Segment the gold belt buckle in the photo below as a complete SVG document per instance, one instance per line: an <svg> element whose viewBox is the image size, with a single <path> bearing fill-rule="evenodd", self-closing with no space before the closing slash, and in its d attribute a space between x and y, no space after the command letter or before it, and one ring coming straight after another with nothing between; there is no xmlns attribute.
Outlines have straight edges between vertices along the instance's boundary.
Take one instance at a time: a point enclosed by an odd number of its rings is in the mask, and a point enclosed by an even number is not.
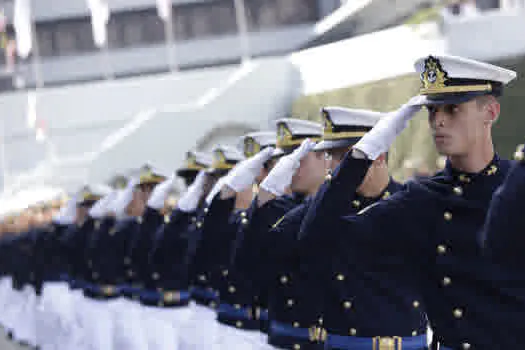
<svg viewBox="0 0 525 350"><path fill-rule="evenodd" d="M168 291L163 293L163 301L167 303L180 302L181 298L181 296L180 292L176 291Z"/></svg>
<svg viewBox="0 0 525 350"><path fill-rule="evenodd" d="M318 326L313 326L309 328L309 340L312 342L324 343L326 341L327 337L327 333L326 329L323 328Z"/></svg>
<svg viewBox="0 0 525 350"><path fill-rule="evenodd" d="M102 286L101 290L105 296L112 296L116 294L116 288L114 286L108 285L104 285L106 286Z"/></svg>
<svg viewBox="0 0 525 350"><path fill-rule="evenodd" d="M374 337L372 341L372 350L402 350L402 338L397 336L393 337Z"/></svg>

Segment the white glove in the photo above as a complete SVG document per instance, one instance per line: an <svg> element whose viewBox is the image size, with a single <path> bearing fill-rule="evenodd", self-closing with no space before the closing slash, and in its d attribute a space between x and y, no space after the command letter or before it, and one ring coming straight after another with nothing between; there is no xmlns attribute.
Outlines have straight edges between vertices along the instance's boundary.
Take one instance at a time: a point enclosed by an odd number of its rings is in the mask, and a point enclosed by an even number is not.
<svg viewBox="0 0 525 350"><path fill-rule="evenodd" d="M406 127L409 121L422 107L420 104L424 96L415 96L397 110L389 113L384 117L380 119L376 125L355 144L353 148L363 152L369 159L374 160L381 154L388 151L395 139Z"/></svg>
<svg viewBox="0 0 525 350"><path fill-rule="evenodd" d="M284 194L287 187L291 186L292 179L297 169L299 168L301 160L313 149L316 143L308 139L303 141L301 145L290 154L281 158L263 181L260 186L264 190L278 196L280 196Z"/></svg>
<svg viewBox="0 0 525 350"><path fill-rule="evenodd" d="M116 199L112 201L112 206L108 207L108 211L113 211L117 217L125 217L126 215L125 211L129 204L133 198L134 187L138 184L139 180L138 178L132 178L128 183L125 189L118 192Z"/></svg>
<svg viewBox="0 0 525 350"><path fill-rule="evenodd" d="M159 210L163 208L165 204L165 201L170 191L173 187L174 181L174 174L171 177L159 184L154 188L152 193L148 200L147 205L149 207L156 210Z"/></svg>
<svg viewBox="0 0 525 350"><path fill-rule="evenodd" d="M227 175L223 177L219 178L211 190L208 194L205 200L206 204L209 206L213 200L213 199L221 190L224 185L224 184L227 179L228 175Z"/></svg>
<svg viewBox="0 0 525 350"><path fill-rule="evenodd" d="M77 204L78 194L70 198L67 202L53 218L52 222L62 225L68 225L73 224L76 218L76 208Z"/></svg>
<svg viewBox="0 0 525 350"><path fill-rule="evenodd" d="M271 158L274 150L274 147L267 147L254 156L243 161L238 164L230 171L225 180L224 184L236 192L241 192L253 185L257 176L258 176L266 161Z"/></svg>
<svg viewBox="0 0 525 350"><path fill-rule="evenodd" d="M113 189L111 192L96 202L90 209L88 213L92 218L96 219L100 219L107 215L110 211L111 207L110 206L117 196L119 191Z"/></svg>
<svg viewBox="0 0 525 350"><path fill-rule="evenodd" d="M186 192L182 195L177 204L177 207L182 211L187 213L196 210L200 199L203 193L206 178L206 174L204 170L201 170L192 184L188 188Z"/></svg>

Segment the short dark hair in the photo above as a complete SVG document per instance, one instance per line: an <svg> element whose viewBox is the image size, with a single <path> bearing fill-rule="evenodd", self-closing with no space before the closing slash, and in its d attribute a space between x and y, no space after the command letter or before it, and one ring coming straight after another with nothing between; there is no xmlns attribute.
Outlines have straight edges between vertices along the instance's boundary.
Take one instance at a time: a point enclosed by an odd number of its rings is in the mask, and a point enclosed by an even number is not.
<svg viewBox="0 0 525 350"><path fill-rule="evenodd" d="M497 102L499 102L498 97L490 94L486 95L482 95L475 98L476 104L477 102L478 107L482 107L486 105L495 100Z"/></svg>

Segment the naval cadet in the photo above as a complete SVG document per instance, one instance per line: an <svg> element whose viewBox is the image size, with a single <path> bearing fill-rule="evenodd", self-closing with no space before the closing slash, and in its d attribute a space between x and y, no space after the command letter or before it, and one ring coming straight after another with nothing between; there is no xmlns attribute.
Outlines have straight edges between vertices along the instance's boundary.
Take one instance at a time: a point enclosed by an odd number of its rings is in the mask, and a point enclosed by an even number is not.
<svg viewBox="0 0 525 350"><path fill-rule="evenodd" d="M197 230L192 238L197 240L189 243L195 247L190 247L189 253L190 255L189 272L192 283L192 298L199 304L214 308L217 306L218 298L217 292L211 282L211 277L217 266L223 265L228 258L228 253L232 239L230 230L217 227L222 232L216 232L216 227L213 221L218 217L227 217L231 226L235 226L236 218L231 216L230 208L226 206L225 210L221 207L214 209L209 202L203 210L202 216L197 220L196 224ZM235 146L217 145L212 152L212 165L208 173L217 178L224 177L236 164L244 159L242 152Z"/></svg>
<svg viewBox="0 0 525 350"><path fill-rule="evenodd" d="M166 216L164 224L157 229L153 246L149 256L149 260L152 279L150 289L141 293L141 304L149 317L146 329L151 328L151 333L158 333L158 329L162 329L172 335L168 337L159 337L152 346L158 349L171 349L184 342L179 337L183 335L188 337L188 332L183 331L184 327L191 323L191 317L194 313L194 307L190 307L190 287L188 269L188 252L191 241L195 235L197 218L204 207L205 198L217 179L214 175L207 173L212 164L212 159L209 153L191 151L187 153L184 167L177 170L176 174L190 185L178 201L170 216Z"/></svg>
<svg viewBox="0 0 525 350"><path fill-rule="evenodd" d="M490 261L501 267L499 275L493 276L492 287L499 289L485 306L492 312L485 314L485 322L493 322L492 332L497 332L507 339L509 344L514 341L517 349L525 344L521 338L525 315L525 304L523 298L525 291L522 281L525 280L523 249L525 248L525 241L523 237L525 226L520 200L525 192L525 168L524 145L519 145L514 156L516 162L510 170L502 186L494 193L483 230L480 234L480 243L484 253Z"/></svg>
<svg viewBox="0 0 525 350"><path fill-rule="evenodd" d="M166 176L146 165L141 168L138 182L133 191L133 198L126 209L130 211L133 220L127 220L127 224L123 224L123 227L117 228L117 232L123 236L127 236L128 243L125 254L122 260L125 266L128 283L144 287L151 279L149 268L148 256L152 246L156 230L164 221L164 216L160 213L160 208L156 209L148 206L148 201L155 187L164 182L167 178ZM166 192L162 192L165 197L170 186L167 185ZM171 184L173 180L171 177Z"/></svg>
<svg viewBox="0 0 525 350"><path fill-rule="evenodd" d="M118 297L116 286L123 283L125 278L122 274L121 263L127 247L122 241L122 237L115 235L116 218L114 214L111 210L112 203L117 200L118 194L125 189L129 181L129 179L122 175L117 175L108 182L112 190L92 207L89 212L89 216L95 220L94 224L94 228L88 243L88 252L89 250L88 263L92 274L93 288L85 289L85 294L91 298L100 299L112 299Z"/></svg>
<svg viewBox="0 0 525 350"><path fill-rule="evenodd" d="M29 228L27 214L23 214L26 218L19 221L16 228L17 232L12 236L6 238L9 246L9 255L11 269L10 274L12 281L12 285L8 287L9 291L6 297L10 304L4 312L6 313L5 326L9 337L15 340L22 345L27 346L34 346L34 335L33 314L34 308L35 292L33 287L35 283L35 275L33 262L34 250L34 233Z"/></svg>
<svg viewBox="0 0 525 350"><path fill-rule="evenodd" d="M405 259L405 268L413 270L413 276L404 280L395 281L386 276L370 285L369 292L387 298L408 286L418 284L422 299L413 301L414 309L424 304L434 333L434 344L446 349L482 349L515 348L520 338L510 337L505 330L499 331L492 319L493 299L507 300L504 290L492 282L501 272L501 268L483 256L478 246L477 235L483 224L492 194L504 180L511 163L495 154L491 135L492 125L499 116L500 106L498 99L505 85L516 76L515 72L488 64L453 56L429 56L417 60L415 66L422 83L420 94L399 110L383 119L353 147L334 174L331 183L320 190L301 225L301 256L315 264L320 248L345 262L340 268L345 271L334 271L333 285L339 284L347 273L367 275L373 272L388 271L387 263L392 260ZM432 177L407 183L402 191L361 211L358 215L347 215L341 193L349 194L354 193L363 180L373 160L386 151L414 114L411 110L422 105L427 106L431 131L438 152L448 157L445 169ZM395 346L405 349L420 349L425 347L423 329L406 330L396 327L397 319L386 315L392 321L391 334L364 333L357 327L335 337L327 336L327 348L347 349ZM375 304L362 311L381 318L384 314ZM371 263L362 267L355 263L357 259ZM355 311L359 305L357 298L351 307ZM348 251L359 253L355 259ZM326 228L338 226L338 231Z"/></svg>
<svg viewBox="0 0 525 350"><path fill-rule="evenodd" d="M152 289L160 292L152 298L142 300L143 304L153 306L171 308L184 306L188 305L189 297L188 254L189 237L196 228L195 224L199 213L204 207L204 201L215 181L212 177L207 175L206 171L212 164L211 157L207 152L189 151L186 155L186 161L183 167L176 171L177 176L183 179L188 186L187 190L178 201L174 209L157 231L149 257L151 275L156 277L152 280Z"/></svg>
<svg viewBox="0 0 525 350"><path fill-rule="evenodd" d="M276 154L287 154L278 161L261 183L258 195L252 203L237 232L235 248L228 271L232 278L224 296L221 293L221 307L226 310L231 309L229 318L219 312L219 317L240 329L244 329L243 338L251 344L245 346L260 346L266 339L257 332L248 332L258 326L264 332L268 332L267 289L262 274L268 273L265 269L267 249L274 249L267 244L268 229L287 211L301 203L310 188L320 184L324 178L324 153L316 154L309 152L315 143L309 139L319 139L322 133L321 125L313 122L289 118L276 121L277 131ZM228 187L235 189L237 179L230 179ZM231 346L242 339L233 336L229 341ZM231 312L238 308L237 313Z"/></svg>
<svg viewBox="0 0 525 350"><path fill-rule="evenodd" d="M212 163L211 168L207 170L206 177L211 176L216 183L205 198L205 205L197 219L194 229L189 230L187 255L188 271L191 284L191 295L196 304L191 306L193 314L191 320L185 326L181 332L180 344L182 348L192 347L203 348L216 346L216 333L215 309L218 304L218 293L212 279L217 267L223 265L228 258L228 253L231 242L231 235L228 229L235 226L235 222L239 219L239 212L232 214L230 208L213 205L212 200L220 190L225 175L238 163L245 158L238 146L216 145L212 151ZM200 337L200 331L204 326L208 331L207 337ZM226 226L222 225L226 219Z"/></svg>
<svg viewBox="0 0 525 350"><path fill-rule="evenodd" d="M240 163L231 171L223 182L220 194L214 198L210 207L223 208L223 213L229 213L233 217L221 216L216 216L213 221L215 227L223 227L217 231L225 232L222 236L229 236L230 244L227 251L228 259L223 261L223 265L213 271L211 279L214 286L218 291L220 296L220 302L217 312L217 319L220 324L231 329L221 332L220 336L224 338L225 336L241 339L248 334L241 334L247 330L258 331L260 327L260 320L255 317L252 307L241 307L243 297L238 297L238 293L231 293L231 287L237 285L238 277L232 269L230 274L230 267L233 251L241 244L242 236L237 235L239 229L246 225L249 214L246 210L235 211L240 207L247 208L253 197L253 191L268 174L278 157L282 154L282 150L275 150L276 140L276 133L272 131L251 132L241 138L241 142L244 154L247 159ZM221 340L223 347L227 346L225 338ZM245 203L239 206L239 202Z"/></svg>
<svg viewBox="0 0 525 350"><path fill-rule="evenodd" d="M90 236L94 228L94 220L88 216L89 209L99 200L109 193L107 186L95 185L83 187L76 196L77 202L75 217L75 224L67 229L64 233L61 240L68 266L67 268L68 278L73 289L81 288L87 282L91 281L91 274L89 265L87 260L87 249Z"/></svg>
<svg viewBox="0 0 525 350"><path fill-rule="evenodd" d="M149 251L154 239L155 232L165 220L164 209L166 205L166 199L173 188L174 176L167 177L149 167L143 167L136 179L132 180L128 188L117 202L115 210L119 218L124 212L132 218L122 220L117 223L115 235L120 235L124 254L116 259L115 263L122 267L122 277L126 273L127 284L118 286L119 291L124 296L118 299L113 311L114 323L114 345L118 348L134 349L151 348L165 349L175 346L174 342L161 346L156 343L164 338L159 338L154 330L162 327L162 323L157 325L155 318L149 317L156 312L148 307L154 298L156 306L162 291L154 290L154 282L157 276L152 276L149 264ZM172 329L167 329L166 333L171 333Z"/></svg>
<svg viewBox="0 0 525 350"><path fill-rule="evenodd" d="M349 276L344 277L337 289L331 289L329 281L332 277L333 272L341 262L336 260L329 254L321 254L320 260L314 265L307 264L295 251L297 243L297 233L311 201L307 200L299 206L290 211L274 225L269 234L275 241L267 265L269 272L269 314L271 322L271 330L269 334L269 343L279 348L292 349L323 349L329 331L351 328L359 324L359 317L351 310L357 288L364 283ZM314 151L324 151L327 156L327 181L331 180L331 172L338 166L344 155L384 114L378 112L332 107L322 109L324 127L322 141L315 146ZM365 183L359 188L357 196L349 196L346 206L349 214L354 214L377 201L388 197L399 189L400 185L390 178L386 164L386 155L381 155L370 169ZM419 308L414 311L410 297L406 296L410 303L405 303L405 314L412 321L409 326L412 330L414 323L419 327L424 317ZM374 319L377 328L383 327L378 319ZM348 290L352 290L353 298L349 299Z"/></svg>
<svg viewBox="0 0 525 350"><path fill-rule="evenodd" d="M518 145L514 157L517 162L509 172L507 178L503 184L493 196L489 211L483 231L480 236L480 242L484 248L486 254L496 262L517 270L522 270L524 258L523 255L523 248L525 248L525 242L521 234L525 228L525 221L519 201L525 191L525 168L524 145Z"/></svg>
<svg viewBox="0 0 525 350"><path fill-rule="evenodd" d="M71 294L68 288L67 271L68 266L67 253L62 245L63 235L75 222L77 199L74 194L52 218L51 224L41 231L40 237L35 243L36 248L35 255L35 266L42 285L41 297L35 311L36 338L38 346L44 349L60 346L65 346L68 342L63 335L74 333L74 325L67 316L72 314L72 301Z"/></svg>

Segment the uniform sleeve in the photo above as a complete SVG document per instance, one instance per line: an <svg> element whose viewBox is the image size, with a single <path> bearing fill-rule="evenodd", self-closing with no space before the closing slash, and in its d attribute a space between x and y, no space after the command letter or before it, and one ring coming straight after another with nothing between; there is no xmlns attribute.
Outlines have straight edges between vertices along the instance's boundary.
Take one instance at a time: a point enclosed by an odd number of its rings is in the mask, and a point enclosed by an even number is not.
<svg viewBox="0 0 525 350"><path fill-rule="evenodd" d="M352 201L356 194L357 189L365 177L368 170L372 163L368 160L364 159L355 159L349 153L343 160L332 176L331 180L324 183L319 190L309 208L301 226L299 237L304 238L326 229L327 224L330 224L327 218L338 218L348 214L348 203Z"/></svg>
<svg viewBox="0 0 525 350"><path fill-rule="evenodd" d="M191 223L191 218L194 214L194 212L186 213L177 208L173 210L170 216L169 222L165 223L158 228L156 232L149 259L151 264L155 266L160 264L161 266L164 260L165 250L169 250L175 248L174 244L167 244L171 242L171 238L181 236L181 233L186 230Z"/></svg>
<svg viewBox="0 0 525 350"><path fill-rule="evenodd" d="M523 264L525 260L523 253L525 246L525 218L522 201L525 195L525 161L520 161L513 165L508 174L502 186L497 189L492 198L487 216L486 221L480 235L480 242L486 255L499 262L504 264L523 268Z"/></svg>
<svg viewBox="0 0 525 350"><path fill-rule="evenodd" d="M289 270L293 270L298 268L299 258L296 253L297 245L297 233L308 208L307 204L303 204L287 212L283 218L278 221L272 228L268 234L269 245L273 248L267 251L268 275L264 285L270 285L271 280L277 276L279 269L284 267Z"/></svg>
<svg viewBox="0 0 525 350"><path fill-rule="evenodd" d="M152 208L146 207L142 220L134 223L133 234L133 239L126 245L128 246L127 251L131 261L130 265L134 274L132 281L144 283L147 284L152 283L149 262L149 257L156 231L163 222L163 215L158 211Z"/></svg>
<svg viewBox="0 0 525 350"><path fill-rule="evenodd" d="M74 249L75 244L74 243L74 233L77 229L77 225L71 225L65 229L65 231L59 239L59 244L60 248L59 248L64 260L64 272L73 277L74 273L74 261L72 252Z"/></svg>
<svg viewBox="0 0 525 350"><path fill-rule="evenodd" d="M249 293L260 300L261 305L267 305L266 294L267 282L273 272L266 267L271 258L271 251L276 248L278 237L268 233L272 228L285 214L298 205L291 197L283 196L272 200L260 207L256 207L257 198L252 204L251 216L242 225L241 230L238 234L242 234L242 241L237 247L236 258L234 263L234 267L237 272L245 278L251 281L251 286L255 289Z"/></svg>
<svg viewBox="0 0 525 350"><path fill-rule="evenodd" d="M157 276L155 288L174 289L186 287L187 283L187 272L186 259L188 248L188 239L185 235L191 224L192 213L188 213L175 209L172 214L169 222L159 227L156 233L153 247L149 259L152 270L152 275Z"/></svg>
<svg viewBox="0 0 525 350"><path fill-rule="evenodd" d="M195 283L200 282L205 286L210 286L211 274L211 270L229 258L223 256L225 248L226 237L229 236L229 232L236 232L236 228L235 224L231 219L234 210L235 202L235 198L231 198L223 200L217 195L208 208L207 213L202 220L197 223L197 227L201 230L201 236L191 261L190 272L192 278L196 278Z"/></svg>
<svg viewBox="0 0 525 350"><path fill-rule="evenodd" d="M370 249L377 253L404 255L408 258L421 242L414 239L423 238L424 234L418 235L414 224L421 221L420 217L415 218L413 203L417 203L407 188L395 194L388 199L379 201L363 209L356 214L352 214L348 204L348 199L356 198L356 190L362 182L370 165L367 161L347 157L343 161L330 182L325 183L314 199L301 226L299 235L300 239L299 247L302 259L308 259L310 263L316 263L316 259L321 259L323 254L345 253L345 248L349 245L359 245L366 249Z"/></svg>

